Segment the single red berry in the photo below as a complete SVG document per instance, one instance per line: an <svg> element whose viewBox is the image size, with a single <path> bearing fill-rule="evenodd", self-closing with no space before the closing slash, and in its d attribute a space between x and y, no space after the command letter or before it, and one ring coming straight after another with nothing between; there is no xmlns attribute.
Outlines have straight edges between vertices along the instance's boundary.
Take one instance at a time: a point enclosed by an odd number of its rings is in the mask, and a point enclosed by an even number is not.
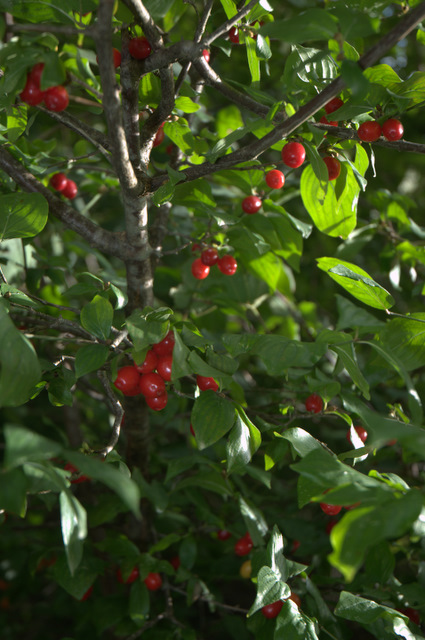
<svg viewBox="0 0 425 640"><path fill-rule="evenodd" d="M69 103L69 98L67 90L63 86L59 85L47 89L44 94L44 102L47 109L56 112L60 112L66 109Z"/></svg>
<svg viewBox="0 0 425 640"><path fill-rule="evenodd" d="M139 575L139 571L138 567L134 567L126 580L124 580L122 573L120 568L117 569L116 575L119 582L123 584L130 584L136 581Z"/></svg>
<svg viewBox="0 0 425 640"><path fill-rule="evenodd" d="M24 90L20 94L20 99L28 105L33 106L40 104L43 100L45 96L45 92L41 90L39 84L28 78Z"/></svg>
<svg viewBox="0 0 425 640"><path fill-rule="evenodd" d="M253 543L250 535L247 531L247 533L235 543L234 550L235 554L242 557L249 554L253 547Z"/></svg>
<svg viewBox="0 0 425 640"><path fill-rule="evenodd" d="M404 128L401 122L396 119L390 118L383 123L382 128L382 132L385 138L390 141L396 141L402 138L404 133Z"/></svg>
<svg viewBox="0 0 425 640"><path fill-rule="evenodd" d="M406 616L415 624L419 626L420 624L420 615L418 611L410 607L406 607L408 608L397 609L397 612L398 611Z"/></svg>
<svg viewBox="0 0 425 640"><path fill-rule="evenodd" d="M336 519L332 519L334 520L330 520L327 524L325 530L329 536L333 528L337 525L339 521Z"/></svg>
<svg viewBox="0 0 425 640"><path fill-rule="evenodd" d="M366 441L368 434L366 430L361 426L354 426L354 428L361 441L364 443ZM353 445L351 438L350 428L346 434L346 438L349 443Z"/></svg>
<svg viewBox="0 0 425 640"><path fill-rule="evenodd" d="M158 359L157 355L153 349L150 349L146 354L144 362L140 365L136 365L136 368L139 373L144 374L149 373L155 370L157 365Z"/></svg>
<svg viewBox="0 0 425 640"><path fill-rule="evenodd" d="M338 124L338 122L336 121L328 121L328 119L324 116L322 116L319 122L323 124L327 124L333 126L337 126Z"/></svg>
<svg viewBox="0 0 425 640"><path fill-rule="evenodd" d="M151 46L148 40L143 36L139 36L141 37L136 37L130 40L128 49L131 56L134 58L139 60L147 58L151 52Z"/></svg>
<svg viewBox="0 0 425 640"><path fill-rule="evenodd" d="M160 395L153 397L145 397L146 402L149 407L153 410L158 411L164 409L168 402L168 395L166 391Z"/></svg>
<svg viewBox="0 0 425 640"><path fill-rule="evenodd" d="M261 207L262 203L261 199L257 196L252 195L246 197L242 202L242 208L245 213L250 214L255 214Z"/></svg>
<svg viewBox="0 0 425 640"><path fill-rule="evenodd" d="M88 476L80 474L78 477L71 479L71 484L76 484L86 482L91 480ZM78 474L80 473L78 468L76 467L71 463L67 463L64 467L65 470L69 471L73 474Z"/></svg>
<svg viewBox="0 0 425 640"><path fill-rule="evenodd" d="M285 182L285 178L284 174L280 171L275 169L268 172L265 177L265 180L268 186L273 189L278 189L282 188Z"/></svg>
<svg viewBox="0 0 425 640"><path fill-rule="evenodd" d="M237 269L237 260L232 256L227 254L218 259L217 265L220 271L225 275L230 275L228 276L234 275Z"/></svg>
<svg viewBox="0 0 425 640"><path fill-rule="evenodd" d="M217 537L219 540L224 541L228 540L231 536L232 535L228 530L224 529L221 529L217 531Z"/></svg>
<svg viewBox="0 0 425 640"><path fill-rule="evenodd" d="M359 126L357 133L360 140L367 142L372 142L378 140L381 135L382 131L381 125L376 121L366 121Z"/></svg>
<svg viewBox="0 0 425 640"><path fill-rule="evenodd" d="M91 595L93 591L93 584L84 594L79 600L82 601L86 601Z"/></svg>
<svg viewBox="0 0 425 640"><path fill-rule="evenodd" d="M240 40L239 39L239 35L238 31L239 31L237 27L233 26L228 32L228 36L231 42L235 44L239 44Z"/></svg>
<svg viewBox="0 0 425 640"><path fill-rule="evenodd" d="M291 600L299 607L301 606L301 598L295 593L291 592L291 594L288 599Z"/></svg>
<svg viewBox="0 0 425 640"><path fill-rule="evenodd" d="M40 87L42 73L44 69L44 63L37 63L31 70L28 75L28 76L31 80L32 81Z"/></svg>
<svg viewBox="0 0 425 640"><path fill-rule="evenodd" d="M291 553L295 553L298 549L300 547L301 543L298 539L294 540L291 549Z"/></svg>
<svg viewBox="0 0 425 640"><path fill-rule="evenodd" d="M212 266L217 263L218 259L218 250L212 247L210 247L206 249L201 253L201 260L203 264L208 266Z"/></svg>
<svg viewBox="0 0 425 640"><path fill-rule="evenodd" d="M134 395L134 391L140 394L139 387L140 375L135 366L124 366L118 370L116 378L114 382L115 387L120 390L125 396Z"/></svg>
<svg viewBox="0 0 425 640"><path fill-rule="evenodd" d="M145 396L150 398L162 395L166 390L165 383L162 377L157 373L152 372L140 376L139 385L139 389L141 393Z"/></svg>
<svg viewBox="0 0 425 640"><path fill-rule="evenodd" d="M55 173L50 179L49 183L52 188L60 192L64 190L68 182L68 179L64 173Z"/></svg>
<svg viewBox="0 0 425 640"><path fill-rule="evenodd" d="M207 49L203 49L202 54L202 55L207 63L209 63L210 59L210 51Z"/></svg>
<svg viewBox="0 0 425 640"><path fill-rule="evenodd" d="M172 367L173 357L171 354L163 356L158 359L157 367L157 371L160 376L166 381L170 381L171 379Z"/></svg>
<svg viewBox="0 0 425 640"><path fill-rule="evenodd" d="M174 556L170 561L170 563L173 567L175 571L177 571L181 564L181 560L180 560L179 556Z"/></svg>
<svg viewBox="0 0 425 640"><path fill-rule="evenodd" d="M155 573L153 572L148 574L144 581L149 591L155 591L159 589L162 585L162 579L159 573Z"/></svg>
<svg viewBox="0 0 425 640"><path fill-rule="evenodd" d="M191 247L191 251L193 252L198 251L201 247L199 243L193 243Z"/></svg>
<svg viewBox="0 0 425 640"><path fill-rule="evenodd" d="M175 341L173 330L169 330L166 336L159 342L153 345L152 347L157 356L160 357L171 354L173 352Z"/></svg>
<svg viewBox="0 0 425 640"><path fill-rule="evenodd" d="M114 48L113 49L113 62L114 68L118 68L121 64L121 53L118 49Z"/></svg>
<svg viewBox="0 0 425 640"><path fill-rule="evenodd" d="M264 617L271 619L276 618L282 609L283 603L281 600L279 600L275 602L266 606L262 607L261 611Z"/></svg>
<svg viewBox="0 0 425 640"><path fill-rule="evenodd" d="M305 404L306 410L313 413L319 413L322 411L323 407L323 402L320 396L314 393L313 393L306 399Z"/></svg>
<svg viewBox="0 0 425 640"><path fill-rule="evenodd" d="M78 192L78 188L76 184L73 180L68 179L66 184L64 188L62 189L61 194L68 199L74 199L76 196Z"/></svg>
<svg viewBox="0 0 425 640"><path fill-rule="evenodd" d="M306 154L304 146L298 142L293 141L286 144L283 148L281 153L283 162L288 166L292 168L297 168L301 166L305 160Z"/></svg>
<svg viewBox="0 0 425 640"><path fill-rule="evenodd" d="M200 390L203 391L210 389L214 391L218 391L219 387L219 386L215 380L211 377L207 377L199 375L197 375L196 380L197 380L197 384Z"/></svg>
<svg viewBox="0 0 425 640"><path fill-rule="evenodd" d="M160 145L163 141L165 137L164 128L163 130L163 125L161 125L157 132L153 142L153 147L156 147Z"/></svg>
<svg viewBox="0 0 425 640"><path fill-rule="evenodd" d="M201 258L197 258L192 264L191 268L193 276L197 279L202 280L206 278L209 274L210 270L210 267L206 265L202 262Z"/></svg>
<svg viewBox="0 0 425 640"><path fill-rule="evenodd" d="M323 512L328 515L334 515L338 514L341 510L343 508L339 505L336 505L324 503L320 503L320 506Z"/></svg>
<svg viewBox="0 0 425 640"><path fill-rule="evenodd" d="M329 114L337 110L341 107L342 107L344 103L342 99L338 97L334 97L336 98L331 99L325 106L324 108L326 113Z"/></svg>
<svg viewBox="0 0 425 640"><path fill-rule="evenodd" d="M335 180L339 177L341 170L341 165L338 159L331 156L328 156L323 158L328 170L329 181Z"/></svg>

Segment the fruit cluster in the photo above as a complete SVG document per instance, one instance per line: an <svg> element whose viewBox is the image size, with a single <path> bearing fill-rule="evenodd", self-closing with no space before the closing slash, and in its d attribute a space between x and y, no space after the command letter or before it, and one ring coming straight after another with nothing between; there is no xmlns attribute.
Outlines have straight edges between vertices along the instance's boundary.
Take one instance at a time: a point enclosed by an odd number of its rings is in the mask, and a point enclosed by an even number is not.
<svg viewBox="0 0 425 640"><path fill-rule="evenodd" d="M78 188L74 181L69 179L64 173L56 173L50 178L49 183L52 188L68 199L73 199L77 196Z"/></svg>
<svg viewBox="0 0 425 640"><path fill-rule="evenodd" d="M168 397L165 382L169 382L171 378L173 351L175 341L173 332L170 330L162 341L153 345L151 349L146 354L144 362L140 365L128 365L119 369L114 384L124 395L129 396L144 395L146 402L151 409L158 411L163 409L167 405Z"/></svg>
<svg viewBox="0 0 425 640"><path fill-rule="evenodd" d="M208 247L202 251L201 256L195 259L191 267L192 273L195 278L201 280L205 279L210 274L210 267L216 264L219 270L225 275L234 275L237 269L237 261L233 256L226 254L219 258L218 250L213 247ZM191 251L195 251L200 248L198 244L194 244Z"/></svg>
<svg viewBox="0 0 425 640"><path fill-rule="evenodd" d="M59 85L51 87L45 90L41 90L41 77L44 67L44 63L37 63L27 75L27 80L24 89L20 94L21 100L30 106L34 106L43 102L48 110L56 112L61 112L69 105L69 97L67 91L63 86Z"/></svg>

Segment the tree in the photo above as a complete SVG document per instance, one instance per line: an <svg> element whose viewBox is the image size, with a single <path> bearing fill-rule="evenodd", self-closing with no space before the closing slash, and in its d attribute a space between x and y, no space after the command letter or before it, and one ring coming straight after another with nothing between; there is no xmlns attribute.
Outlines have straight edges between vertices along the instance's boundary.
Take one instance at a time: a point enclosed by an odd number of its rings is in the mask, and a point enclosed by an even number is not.
<svg viewBox="0 0 425 640"><path fill-rule="evenodd" d="M423 58L425 3L376 0L282 2L217 0L100 0L40 1L0 0L0 123L0 400L4 454L0 474L0 617L3 639L155 638L212 639L420 638L421 610L425 607L423 527L423 409L425 352L423 294L425 228L421 227L425 81Z"/></svg>

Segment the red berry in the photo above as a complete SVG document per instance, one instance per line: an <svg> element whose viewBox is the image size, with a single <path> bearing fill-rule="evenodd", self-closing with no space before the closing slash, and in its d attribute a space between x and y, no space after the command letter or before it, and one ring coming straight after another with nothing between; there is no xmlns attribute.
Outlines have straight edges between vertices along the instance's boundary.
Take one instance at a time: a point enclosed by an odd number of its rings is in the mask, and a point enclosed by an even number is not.
<svg viewBox="0 0 425 640"><path fill-rule="evenodd" d="M326 113L329 114L337 110L341 107L342 107L344 103L342 99L338 97L334 97L336 98L331 99L325 106L324 108Z"/></svg>
<svg viewBox="0 0 425 640"><path fill-rule="evenodd" d="M296 594L292 592L288 599L292 600L299 608L301 605L301 601L300 597Z"/></svg>
<svg viewBox="0 0 425 640"><path fill-rule="evenodd" d="M335 519L333 519L328 522L325 529L327 534L330 535L331 532L333 528L337 525L339 521Z"/></svg>
<svg viewBox="0 0 425 640"><path fill-rule="evenodd" d="M148 574L144 581L148 589L148 590L155 591L159 589L162 585L162 579L159 573L155 573L153 572Z"/></svg>
<svg viewBox="0 0 425 640"><path fill-rule="evenodd" d="M68 179L64 173L55 173L50 179L49 183L52 188L60 192L64 190L68 182Z"/></svg>
<svg viewBox="0 0 425 640"><path fill-rule="evenodd" d="M247 531L247 533L235 543L234 550L235 554L242 557L249 554L253 547L253 543L250 535Z"/></svg>
<svg viewBox="0 0 425 640"><path fill-rule="evenodd" d="M80 601L86 601L91 595L93 591L93 586L91 586L84 594L80 599Z"/></svg>
<svg viewBox="0 0 425 640"><path fill-rule="evenodd" d="M230 275L228 276L234 275L237 269L237 263L236 259L232 256L227 254L218 260L217 265L220 271L225 275Z"/></svg>
<svg viewBox="0 0 425 640"><path fill-rule="evenodd" d="M173 352L175 341L173 330L169 330L166 336L159 342L153 345L152 347L156 355L160 357L171 354Z"/></svg>
<svg viewBox="0 0 425 640"><path fill-rule="evenodd" d="M296 168L300 167L303 163L305 159L306 154L304 146L301 143L293 141L288 143L283 147L282 152L282 159L284 163L288 166L292 168Z"/></svg>
<svg viewBox="0 0 425 640"><path fill-rule="evenodd" d="M132 57L139 60L147 58L151 52L151 46L148 40L143 36L139 36L141 37L136 37L130 40L129 45L129 52Z"/></svg>
<svg viewBox="0 0 425 640"><path fill-rule="evenodd" d="M210 57L210 51L206 49L203 49L202 54L206 62L209 63Z"/></svg>
<svg viewBox="0 0 425 640"><path fill-rule="evenodd" d="M210 267L206 265L202 262L201 258L197 258L192 264L191 268L193 276L197 279L202 280L206 278L209 274L210 270Z"/></svg>
<svg viewBox="0 0 425 640"><path fill-rule="evenodd" d="M327 124L333 126L337 126L338 124L338 122L336 121L328 121L326 117L324 116L322 116L319 122L325 124Z"/></svg>
<svg viewBox="0 0 425 640"><path fill-rule="evenodd" d="M323 402L320 396L316 394L313 393L306 399L305 404L306 410L313 413L319 413L322 411L323 407Z"/></svg>
<svg viewBox="0 0 425 640"><path fill-rule="evenodd" d="M265 177L265 180L268 186L273 189L278 189L282 188L285 182L285 178L284 174L280 171L275 169L268 172Z"/></svg>
<svg viewBox="0 0 425 640"><path fill-rule="evenodd" d="M245 213L250 214L255 214L261 207L262 203L261 199L257 196L252 195L246 197L242 202L242 208Z"/></svg>
<svg viewBox="0 0 425 640"><path fill-rule="evenodd" d="M152 398L164 394L166 390L165 383L162 377L157 373L151 372L140 376L139 385L139 390L144 396Z"/></svg>
<svg viewBox="0 0 425 640"><path fill-rule="evenodd" d="M366 441L368 434L366 430L363 427L359 426L354 426L354 428L361 441L364 443ZM351 436L350 429L349 429L346 434L346 438L349 443L353 445L352 441L351 440Z"/></svg>
<svg viewBox="0 0 425 640"><path fill-rule="evenodd" d="M173 356L171 355L167 355L159 358L157 365L157 371L160 376L166 381L170 381L171 379L172 368Z"/></svg>
<svg viewBox="0 0 425 640"><path fill-rule="evenodd" d="M378 121L366 121L359 126L357 133L360 140L367 142L372 142L378 140L381 135L382 131L381 126Z"/></svg>
<svg viewBox="0 0 425 640"><path fill-rule="evenodd" d="M140 365L136 365L136 368L139 373L144 374L149 373L155 370L157 365L158 359L157 355L153 349L150 349L146 354L144 362Z"/></svg>
<svg viewBox="0 0 425 640"><path fill-rule="evenodd" d="M31 80L32 81L39 86L40 86L41 82L41 76L44 69L44 63L37 63L32 69L28 75L28 76Z"/></svg>
<svg viewBox="0 0 425 640"><path fill-rule="evenodd" d="M328 156L323 158L328 170L329 181L335 180L339 177L341 170L341 165L338 159L331 156Z"/></svg>
<svg viewBox="0 0 425 640"><path fill-rule="evenodd" d="M239 44L239 37L238 28L234 26L228 31L228 36L231 42L235 44Z"/></svg>
<svg viewBox="0 0 425 640"><path fill-rule="evenodd" d="M20 94L20 99L27 104L34 106L41 103L44 100L45 92L41 91L39 84L28 78L24 90Z"/></svg>
<svg viewBox="0 0 425 640"><path fill-rule="evenodd" d="M226 530L221 529L217 531L217 538L222 541L224 541L228 540L231 536L232 534L227 530Z"/></svg>
<svg viewBox="0 0 425 640"><path fill-rule="evenodd" d="M198 251L201 247L199 243L193 243L191 247L191 251L193 252Z"/></svg>
<svg viewBox="0 0 425 640"><path fill-rule="evenodd" d="M47 109L56 112L60 112L66 109L69 103L69 98L67 90L62 86L60 85L58 86L51 87L45 91L44 96L44 102Z"/></svg>
<svg viewBox="0 0 425 640"><path fill-rule="evenodd" d="M219 387L219 386L215 380L211 377L207 377L199 375L198 374L196 378L197 380L197 384L200 390L203 391L210 389L214 391L218 391Z"/></svg>
<svg viewBox="0 0 425 640"><path fill-rule="evenodd" d="M62 189L61 194L68 199L74 199L76 196L78 192L78 188L76 184L73 180L68 179L66 184L64 188Z"/></svg>
<svg viewBox="0 0 425 640"><path fill-rule="evenodd" d="M206 249L201 253L201 260L203 264L208 266L212 266L217 263L218 259L218 253L217 249L211 247Z"/></svg>
<svg viewBox="0 0 425 640"><path fill-rule="evenodd" d="M420 624L420 615L418 611L410 607L406 607L408 608L397 609L398 611L406 616L415 624L419 626Z"/></svg>
<svg viewBox="0 0 425 640"><path fill-rule="evenodd" d="M121 391L125 396L135 395L134 392L140 393L139 388L140 375L135 366L124 366L118 370L117 377L114 382L115 387Z"/></svg>
<svg viewBox="0 0 425 640"><path fill-rule="evenodd" d="M90 481L89 477L85 475L79 475L79 477L72 479L71 480L71 484L75 484ZM78 468L76 467L71 463L67 463L64 467L65 470L69 471L73 474L78 474L80 473Z"/></svg>
<svg viewBox="0 0 425 640"><path fill-rule="evenodd" d="M149 407L153 410L158 411L164 409L168 402L168 395L166 391L162 394L154 397L145 397L146 402Z"/></svg>
<svg viewBox="0 0 425 640"><path fill-rule="evenodd" d="M134 567L126 580L124 580L122 573L120 568L117 570L116 575L119 582L123 584L130 584L134 582L135 582L139 575L139 571L138 567Z"/></svg>
<svg viewBox="0 0 425 640"><path fill-rule="evenodd" d="M113 49L113 62L114 68L118 68L121 64L121 53L118 49L114 48Z"/></svg>
<svg viewBox="0 0 425 640"><path fill-rule="evenodd" d="M339 505L336 505L324 503L320 503L320 506L323 512L328 515L334 515L338 514L341 510L343 508Z"/></svg>
<svg viewBox="0 0 425 640"><path fill-rule="evenodd" d="M283 601L279 600L275 602L266 606L262 607L261 611L263 615L264 616L269 619L272 619L277 617L281 610L283 605Z"/></svg>
<svg viewBox="0 0 425 640"><path fill-rule="evenodd" d="M174 556L170 561L170 563L173 567L175 571L177 571L181 564L181 560L180 560L179 556Z"/></svg>
<svg viewBox="0 0 425 640"><path fill-rule="evenodd" d="M160 145L163 141L165 137L164 128L163 130L163 125L161 125L157 132L153 142L153 147L156 147Z"/></svg>
<svg viewBox="0 0 425 640"><path fill-rule="evenodd" d="M383 123L382 128L382 132L385 138L390 141L396 141L402 138L404 133L404 129L402 123L396 119L390 118Z"/></svg>

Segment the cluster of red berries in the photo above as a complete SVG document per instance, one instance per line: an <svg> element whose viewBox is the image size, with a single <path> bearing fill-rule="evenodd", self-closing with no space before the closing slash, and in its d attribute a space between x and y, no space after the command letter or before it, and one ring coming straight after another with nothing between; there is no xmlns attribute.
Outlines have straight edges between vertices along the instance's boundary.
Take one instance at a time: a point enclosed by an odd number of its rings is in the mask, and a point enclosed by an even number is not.
<svg viewBox="0 0 425 640"><path fill-rule="evenodd" d="M31 106L37 105L44 101L46 108L51 111L60 112L67 108L69 101L69 97L66 89L60 85L50 87L46 90L41 90L41 77L44 67L44 63L37 63L27 75L26 85L20 95L22 101Z"/></svg>
<svg viewBox="0 0 425 640"><path fill-rule="evenodd" d="M146 402L151 409L158 411L163 409L167 405L168 399L167 391L165 383L171 381L172 361L173 357L172 355L175 341L173 332L170 330L163 340L153 345L151 349L147 352L144 362L140 365L131 365L125 366L119 369L114 384L124 395L129 396L144 395Z"/></svg>
<svg viewBox="0 0 425 640"><path fill-rule="evenodd" d="M52 188L68 199L73 199L77 196L78 188L74 181L69 179L64 173L55 173L50 179L49 183Z"/></svg>
<svg viewBox="0 0 425 640"><path fill-rule="evenodd" d="M359 127L357 134L360 140L367 142L373 142L379 139L383 135L389 141L397 141L401 139L404 133L404 129L402 124L398 119L390 118L381 125L378 121L367 121L362 123Z"/></svg>
<svg viewBox="0 0 425 640"><path fill-rule="evenodd" d="M210 267L216 264L219 270L225 275L234 275L237 269L237 261L233 256L226 254L220 257L216 248L212 247L208 247L202 251L201 256L193 261L191 268L194 278L201 280L205 279L210 274ZM192 247L192 251L197 251L200 247L196 242Z"/></svg>
<svg viewBox="0 0 425 640"><path fill-rule="evenodd" d="M149 591L155 591L159 589L162 585L162 579L160 573L150 572L144 580L144 581ZM121 569L117 569L116 575L119 582L123 584L130 584L136 581L139 576L139 567L134 567L130 573L126 580L124 580Z"/></svg>

